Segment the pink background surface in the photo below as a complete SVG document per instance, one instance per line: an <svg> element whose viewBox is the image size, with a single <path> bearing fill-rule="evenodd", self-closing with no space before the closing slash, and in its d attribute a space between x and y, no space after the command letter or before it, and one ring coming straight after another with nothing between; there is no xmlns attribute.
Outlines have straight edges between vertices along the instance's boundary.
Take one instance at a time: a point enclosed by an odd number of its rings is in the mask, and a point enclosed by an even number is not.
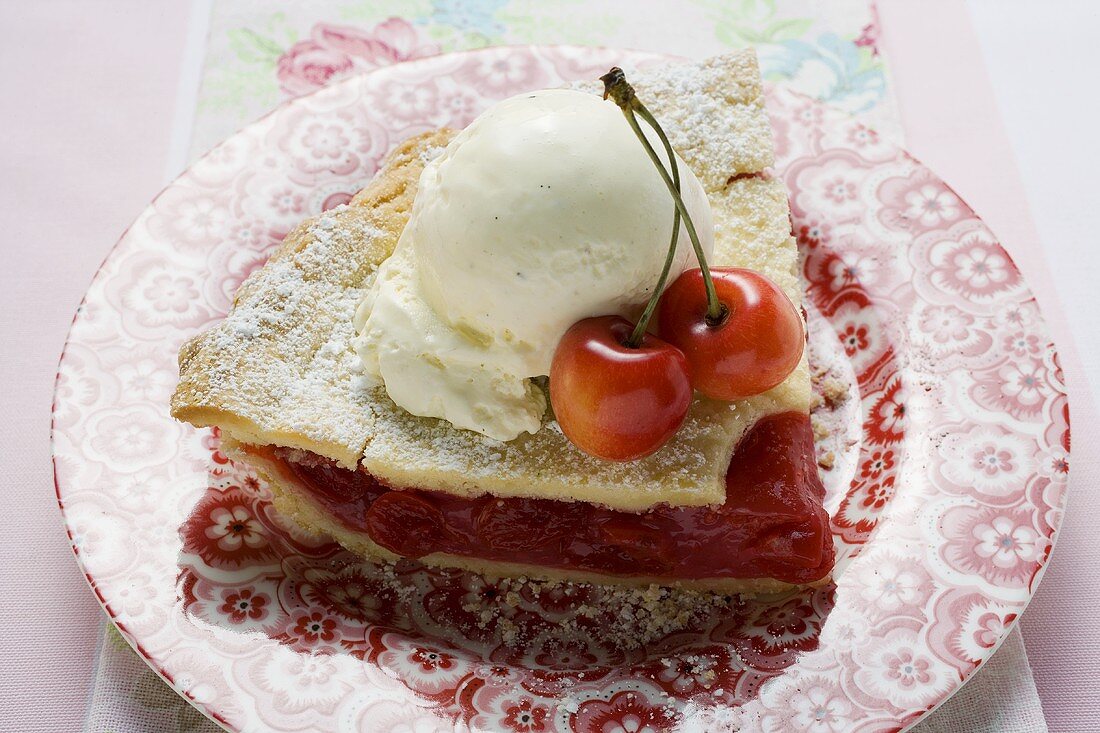
<svg viewBox="0 0 1100 733"><path fill-rule="evenodd" d="M0 320L4 347L0 351L0 405L4 407L2 480L8 520L0 542L0 730L78 730L85 710L101 613L74 565L54 502L48 443L49 411L55 367L71 317L94 270L126 226L163 184L172 154L172 135L189 8L185 5L104 0L96 3L60 2L0 6L0 27L8 31L0 48L0 65L19 72L0 75L0 177L0 222L6 266L0 272ZM1062 355L1070 392L1074 440L1070 507L1053 565L1021 625L1051 731L1088 730L1100 720L1100 628L1095 614L1100 602L1095 570L1100 557L1089 517L1100 515L1100 496L1093 489L1100 474L1100 447L1093 439L1100 427L1081 362L1074 349L1025 198L965 8L949 0L918 3L888 0L880 3L885 48L890 57L909 147L976 208L1016 259L1043 306Z"/></svg>
<svg viewBox="0 0 1100 733"><path fill-rule="evenodd" d="M50 460L49 425L54 375L69 323L95 270L127 225L163 185L187 14L183 3L112 2L3 3L0 7L0 67L10 72L0 75L0 223L4 262L0 272L0 397L4 418L0 423L0 480L8 519L0 537L0 731L77 731L84 717L102 612L75 565L55 501Z"/></svg>

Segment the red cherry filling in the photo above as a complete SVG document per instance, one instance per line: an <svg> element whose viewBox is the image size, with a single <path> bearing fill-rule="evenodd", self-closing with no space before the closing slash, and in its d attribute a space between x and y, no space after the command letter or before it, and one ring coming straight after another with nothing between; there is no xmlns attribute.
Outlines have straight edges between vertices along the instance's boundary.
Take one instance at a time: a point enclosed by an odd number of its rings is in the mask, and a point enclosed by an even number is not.
<svg viewBox="0 0 1100 733"><path fill-rule="evenodd" d="M284 466L292 472L294 478L310 487L316 499L337 516L354 516L362 507L370 505L389 490L375 482L364 482L362 472L341 468L336 463L312 453L300 450L280 448L276 451ZM261 450L249 447L253 451Z"/></svg>
<svg viewBox="0 0 1100 733"><path fill-rule="evenodd" d="M570 511L554 502L532 500L523 502L496 500L484 503L474 520L474 532L490 549L502 551L522 551L534 545L551 546L575 534L580 528L579 523L583 518L583 511Z"/></svg>
<svg viewBox="0 0 1100 733"><path fill-rule="evenodd" d="M824 490L818 476L808 415L792 412L764 417L741 440L726 476L726 501L721 507L659 507L638 515L586 503L485 496L473 499L416 489L391 490L365 472L342 469L317 457L302 463L300 451L250 449L279 461L309 492L314 501L350 530L364 532L380 545L403 556L418 557L435 552L560 569L619 575L644 575L678 579L707 578L775 578L796 584L822 578L833 565L833 549L828 516L822 506ZM347 499L347 488L355 485L357 499ZM339 492L329 484L339 475Z"/></svg>
<svg viewBox="0 0 1100 733"><path fill-rule="evenodd" d="M438 551L445 551L449 548L444 516L438 507L426 496L419 492L389 491L378 498L367 509L365 517L365 528L375 542L397 554L408 557L418 557Z"/></svg>

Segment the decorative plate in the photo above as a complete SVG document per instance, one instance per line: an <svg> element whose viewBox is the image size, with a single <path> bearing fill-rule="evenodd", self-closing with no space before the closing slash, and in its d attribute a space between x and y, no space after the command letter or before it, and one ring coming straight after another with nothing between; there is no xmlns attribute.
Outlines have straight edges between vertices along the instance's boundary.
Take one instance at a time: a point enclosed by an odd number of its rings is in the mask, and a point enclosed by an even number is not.
<svg viewBox="0 0 1100 733"><path fill-rule="evenodd" d="M394 572L360 562L329 541L307 536L271 511L267 488L219 452L217 436L177 423L166 413L181 342L225 313L236 288L298 220L347 200L375 171L381 156L408 135L443 125L462 127L491 102L518 92L597 76L614 63L644 67L661 59L651 54L575 47L515 47L443 55L379 69L290 102L216 147L156 198L110 253L77 312L58 373L53 431L57 492L75 554L97 596L125 638L178 692L227 729L242 731L510 730L523 732L648 730L883 731L907 727L949 697L995 650L1028 602L1048 560L1064 508L1069 439L1067 400L1057 357L1036 302L1012 261L972 210L927 168L853 119L780 88L768 92L780 174L788 186L809 300L814 361L847 381L852 394L819 450L833 453L827 501L840 554L834 586L778 598L731 602L635 649L614 640L630 634L622 613L608 613L595 590L514 589L467 574L402 564ZM524 644L503 643L501 629L522 629Z"/></svg>

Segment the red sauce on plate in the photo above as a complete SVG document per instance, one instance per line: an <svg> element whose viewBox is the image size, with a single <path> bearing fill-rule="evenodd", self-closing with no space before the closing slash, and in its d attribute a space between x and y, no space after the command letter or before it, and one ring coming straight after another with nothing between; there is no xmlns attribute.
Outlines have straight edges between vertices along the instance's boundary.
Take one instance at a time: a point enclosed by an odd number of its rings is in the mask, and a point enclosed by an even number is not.
<svg viewBox="0 0 1100 733"><path fill-rule="evenodd" d="M518 562L563 569L622 575L646 575L681 579L704 578L773 578L794 583L812 582L831 570L834 554L828 516L822 505L824 490L817 471L810 418L803 413L790 412L764 417L741 439L726 475L726 501L721 507L671 507L661 504L639 515L590 504L539 499L480 497L472 499L418 489L397 490L381 484L365 471L344 469L321 457L294 460L295 452L277 448L273 454L310 491L314 499L350 529L367 533L376 543L400 555L414 558L435 552L507 562Z"/></svg>

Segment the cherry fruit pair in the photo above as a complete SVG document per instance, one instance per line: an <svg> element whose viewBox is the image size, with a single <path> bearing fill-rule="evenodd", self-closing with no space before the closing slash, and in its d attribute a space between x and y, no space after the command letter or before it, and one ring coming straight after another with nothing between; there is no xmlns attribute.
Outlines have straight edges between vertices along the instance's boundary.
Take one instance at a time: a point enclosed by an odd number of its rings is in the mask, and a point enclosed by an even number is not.
<svg viewBox="0 0 1100 733"><path fill-rule="evenodd" d="M650 301L636 325L619 316L599 316L578 321L564 334L557 347L550 370L550 397L557 421L568 439L588 454L610 460L631 460L653 454L676 434L686 417L696 391L712 399L731 401L762 393L780 384L797 366L805 346L805 324L793 303L777 284L758 272L741 268L709 269L690 216L680 196L680 180L674 153L662 129L636 96L617 67L604 76L605 94L617 103L669 189L675 205L672 237L664 268ZM665 285L676 250L682 217L700 266L682 273L666 290ZM639 127L636 115L653 127L664 146L671 174ZM657 335L647 331L656 310Z"/></svg>

